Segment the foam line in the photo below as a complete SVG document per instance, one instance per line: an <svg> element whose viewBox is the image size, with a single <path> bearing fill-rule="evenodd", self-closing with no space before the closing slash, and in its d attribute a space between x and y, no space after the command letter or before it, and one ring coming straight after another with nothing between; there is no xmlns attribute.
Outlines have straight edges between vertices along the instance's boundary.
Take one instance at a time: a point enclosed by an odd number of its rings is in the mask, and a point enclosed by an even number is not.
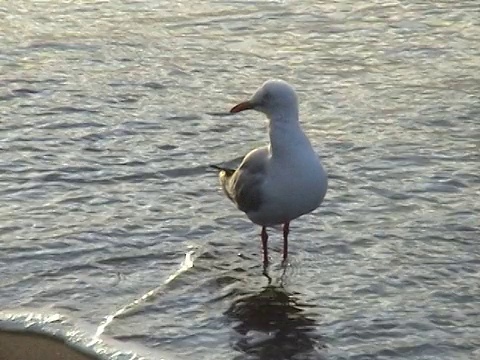
<svg viewBox="0 0 480 360"><path fill-rule="evenodd" d="M134 312L140 308L142 304L155 297L165 286L171 282L181 274L189 269L193 266L194 255L195 251L190 251L185 254L185 257L179 268L164 281L164 283L157 287L150 290L138 298L119 309L115 312L107 316L104 320L98 327L96 332L93 338L92 342L95 342L98 338L105 330L105 328L111 324L115 318L126 316Z"/></svg>

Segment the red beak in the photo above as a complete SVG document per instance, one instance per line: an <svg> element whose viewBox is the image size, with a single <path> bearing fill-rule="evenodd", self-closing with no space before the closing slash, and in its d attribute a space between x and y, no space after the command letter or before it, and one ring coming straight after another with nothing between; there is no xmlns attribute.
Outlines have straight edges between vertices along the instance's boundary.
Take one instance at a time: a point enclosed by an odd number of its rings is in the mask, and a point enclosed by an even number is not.
<svg viewBox="0 0 480 360"><path fill-rule="evenodd" d="M242 102L233 107L230 111L230 113L237 113L246 110L253 109L253 104L249 101L244 101L246 102Z"/></svg>

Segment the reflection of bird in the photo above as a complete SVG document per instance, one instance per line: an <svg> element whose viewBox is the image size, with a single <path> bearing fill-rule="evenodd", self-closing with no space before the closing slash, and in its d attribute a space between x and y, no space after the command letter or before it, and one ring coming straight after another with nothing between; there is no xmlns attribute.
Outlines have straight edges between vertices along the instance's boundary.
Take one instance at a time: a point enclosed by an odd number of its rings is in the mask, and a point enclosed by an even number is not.
<svg viewBox="0 0 480 360"><path fill-rule="evenodd" d="M318 359L320 355L317 348L325 346L319 343L322 337L314 332L315 321L303 315L303 310L294 297L283 288L269 285L259 293L241 298L235 301L227 311L227 315L237 324L233 328L243 337L235 343L235 348L249 355L248 360L253 355L258 359L266 360L275 359L292 359L302 354L302 358L313 358Z"/></svg>
<svg viewBox="0 0 480 360"><path fill-rule="evenodd" d="M266 227L283 224L283 236L284 242L283 259L286 260L288 252L289 222L316 209L322 202L327 190L327 176L318 157L300 126L298 115L298 100L294 89L286 82L279 80L266 81L256 92L250 100L241 103L232 108L230 112L235 113L250 109L262 112L269 118L269 146L255 149L248 153L236 170L214 166L220 170L220 181L225 194L255 223L262 226L261 236L264 258L264 264L268 264L267 235Z"/></svg>

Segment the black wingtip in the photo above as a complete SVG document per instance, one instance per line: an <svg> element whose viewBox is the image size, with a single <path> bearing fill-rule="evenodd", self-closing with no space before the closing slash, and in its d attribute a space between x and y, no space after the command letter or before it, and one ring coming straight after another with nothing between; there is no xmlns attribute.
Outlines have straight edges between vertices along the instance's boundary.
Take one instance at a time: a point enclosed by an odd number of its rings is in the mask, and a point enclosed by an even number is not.
<svg viewBox="0 0 480 360"><path fill-rule="evenodd" d="M219 171L223 171L225 172L227 176L232 176L235 171L235 169L227 168L216 165L211 165L208 167L215 169Z"/></svg>

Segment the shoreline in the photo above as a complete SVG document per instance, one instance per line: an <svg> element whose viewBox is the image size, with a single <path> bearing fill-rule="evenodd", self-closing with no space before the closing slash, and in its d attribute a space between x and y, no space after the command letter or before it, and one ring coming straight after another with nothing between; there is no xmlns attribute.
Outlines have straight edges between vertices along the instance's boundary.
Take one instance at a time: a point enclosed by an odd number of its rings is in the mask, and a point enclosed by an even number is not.
<svg viewBox="0 0 480 360"><path fill-rule="evenodd" d="M69 345L60 339L50 336L36 333L29 331L18 331L0 330L0 359L11 360L99 360L102 358L84 352Z"/></svg>

